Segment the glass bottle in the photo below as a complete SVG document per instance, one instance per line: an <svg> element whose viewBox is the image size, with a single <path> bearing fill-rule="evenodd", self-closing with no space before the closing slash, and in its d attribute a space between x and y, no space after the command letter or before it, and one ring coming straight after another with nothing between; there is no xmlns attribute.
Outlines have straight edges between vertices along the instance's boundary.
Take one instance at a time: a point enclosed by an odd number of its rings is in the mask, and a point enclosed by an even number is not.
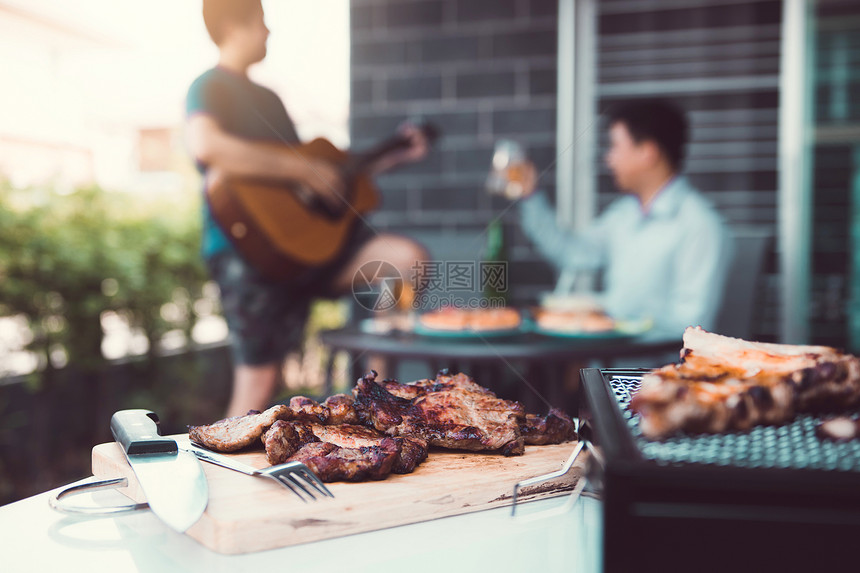
<svg viewBox="0 0 860 573"><path fill-rule="evenodd" d="M490 301L496 300L505 305L508 299L508 260L505 242L503 221L497 218L490 222L487 228L487 240L483 256L481 275L484 298Z"/></svg>

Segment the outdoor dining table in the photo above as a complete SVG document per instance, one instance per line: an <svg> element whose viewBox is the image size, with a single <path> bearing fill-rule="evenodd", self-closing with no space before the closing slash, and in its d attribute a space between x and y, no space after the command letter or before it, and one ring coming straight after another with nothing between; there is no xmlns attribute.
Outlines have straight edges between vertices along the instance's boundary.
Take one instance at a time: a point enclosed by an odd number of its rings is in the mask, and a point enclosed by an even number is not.
<svg viewBox="0 0 860 573"><path fill-rule="evenodd" d="M343 351L350 355L350 381L356 380L367 372L369 357L377 357L385 362L383 377L391 377L402 360L416 360L428 364L428 374L447 367L451 372L464 371L480 381L491 381L504 372L514 372L526 388L521 388L520 397L528 407L535 405L536 394L544 396L554 405L560 405L561 379L567 367L594 364L604 367L613 367L618 360L676 354L684 344L680 339L646 333L638 336L622 337L555 337L533 332L521 332L507 336L478 335L471 337L454 337L432 336L396 330L384 334L368 332L355 324L343 328L321 331L320 341L331 350L325 370L324 396L330 396L333 390L333 370L337 353ZM573 378L578 383L578 367Z"/></svg>
<svg viewBox="0 0 860 573"><path fill-rule="evenodd" d="M571 507L566 505L567 495L520 504L515 518L508 507L499 508L272 550L236 555L222 555L207 549L188 536L175 532L149 511L99 518L60 514L49 507L48 500L55 490L0 507L0 538L4 539L0 568L3 572L39 572L60 570L66 572L175 572L300 571L403 571L418 572L447 571L580 571L588 573L601 571L602 513L601 502L585 494ZM112 490L91 493L93 504L108 505L129 502L122 494Z"/></svg>

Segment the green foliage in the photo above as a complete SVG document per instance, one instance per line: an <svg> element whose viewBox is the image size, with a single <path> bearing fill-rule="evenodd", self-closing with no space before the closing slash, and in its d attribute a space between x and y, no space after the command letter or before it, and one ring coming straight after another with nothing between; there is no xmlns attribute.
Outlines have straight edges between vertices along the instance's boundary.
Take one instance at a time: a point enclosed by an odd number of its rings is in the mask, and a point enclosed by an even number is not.
<svg viewBox="0 0 860 573"><path fill-rule="evenodd" d="M346 323L348 309L344 300L338 300L320 299L313 302L310 309L310 314L305 331L305 336L306 340L315 338L321 330L340 328Z"/></svg>
<svg viewBox="0 0 860 573"><path fill-rule="evenodd" d="M42 190L17 191L3 185L0 189L0 316L23 315L34 333L29 348L37 353L46 369L52 369L51 356L64 351L69 363L88 369L101 362L102 328L100 318L105 311L114 311L127 318L131 325L142 329L150 341L150 352L154 351L158 339L169 330L179 328L189 333L194 324L193 301L198 298L206 275L199 253L199 204L187 198L154 198L105 191L96 187L80 189L68 194Z"/></svg>

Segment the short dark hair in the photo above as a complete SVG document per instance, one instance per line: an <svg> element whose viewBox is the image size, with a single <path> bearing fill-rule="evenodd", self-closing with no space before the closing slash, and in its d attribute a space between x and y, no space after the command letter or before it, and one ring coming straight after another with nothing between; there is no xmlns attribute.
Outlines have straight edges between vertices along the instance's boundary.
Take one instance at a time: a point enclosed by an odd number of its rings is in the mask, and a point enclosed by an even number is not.
<svg viewBox="0 0 860 573"><path fill-rule="evenodd" d="M619 123L623 123L636 143L652 140L661 150L674 170L678 170L682 167L684 159L689 127L685 112L677 105L665 99L642 99L622 102L612 107L608 113L609 126Z"/></svg>
<svg viewBox="0 0 860 573"><path fill-rule="evenodd" d="M210 37L215 44L219 46L223 39L225 24L230 22L245 23L262 7L261 0L203 0L202 10L204 22Z"/></svg>

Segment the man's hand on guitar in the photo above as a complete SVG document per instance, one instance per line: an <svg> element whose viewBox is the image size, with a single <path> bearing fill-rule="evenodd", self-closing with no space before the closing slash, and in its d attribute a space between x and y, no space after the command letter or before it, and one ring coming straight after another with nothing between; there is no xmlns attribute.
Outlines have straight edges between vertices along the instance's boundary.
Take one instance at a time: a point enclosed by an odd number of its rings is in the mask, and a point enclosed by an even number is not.
<svg viewBox="0 0 860 573"><path fill-rule="evenodd" d="M402 164L415 162L423 159L429 151L430 143L422 130L413 124L407 122L402 124L398 129L398 135L408 141L408 146L403 149L389 152L374 163L371 169L372 174L375 175L385 172Z"/></svg>
<svg viewBox="0 0 860 573"><path fill-rule="evenodd" d="M406 123L399 126L398 133L409 141L409 147L406 149L394 155L398 163L415 162L424 158L427 154L429 150L429 143L423 131L411 123Z"/></svg>

